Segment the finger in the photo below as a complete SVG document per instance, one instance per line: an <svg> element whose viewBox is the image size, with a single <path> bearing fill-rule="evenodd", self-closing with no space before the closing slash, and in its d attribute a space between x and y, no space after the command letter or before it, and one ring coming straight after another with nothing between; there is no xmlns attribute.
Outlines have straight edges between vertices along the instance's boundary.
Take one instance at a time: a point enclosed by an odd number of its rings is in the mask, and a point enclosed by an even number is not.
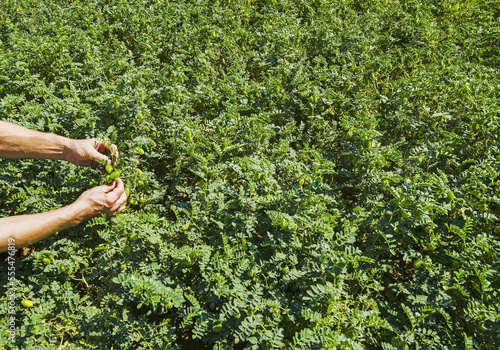
<svg viewBox="0 0 500 350"><path fill-rule="evenodd" d="M108 217L113 215L118 212L120 212L124 210L126 206L125 207L126 198L127 200L125 193L123 193L121 197L116 201L108 211L107 214Z"/></svg>
<svg viewBox="0 0 500 350"><path fill-rule="evenodd" d="M127 206L123 205L117 210L112 212L108 212L107 217L108 218L112 216L125 210Z"/></svg>
<svg viewBox="0 0 500 350"><path fill-rule="evenodd" d="M110 152L110 150L109 148L103 140L99 139L93 139L94 141L94 147L97 151L101 153Z"/></svg>
<svg viewBox="0 0 500 350"><path fill-rule="evenodd" d="M114 189L112 191L108 192L109 198L110 202L114 202L118 201L120 197L124 194L124 185L123 181L119 178L118 178L113 182L116 184Z"/></svg>
<svg viewBox="0 0 500 350"><path fill-rule="evenodd" d="M100 156L95 158L98 160L105 160L107 164L111 164L112 162L107 154L113 153L112 152L112 151L102 140L98 140L94 139L94 149L99 155ZM115 160L114 165L116 165L116 161ZM96 153L93 152L94 156ZM113 159L115 158L113 155Z"/></svg>
<svg viewBox="0 0 500 350"><path fill-rule="evenodd" d="M98 163L101 161L106 161L106 163L110 163L110 161L109 157L102 153L101 153L95 149L92 149L89 153L88 157L97 163Z"/></svg>
<svg viewBox="0 0 500 350"><path fill-rule="evenodd" d="M120 197L113 205L110 209L110 212L114 212L113 213L120 210L120 209L124 204L126 202L127 198L124 192Z"/></svg>
<svg viewBox="0 0 500 350"><path fill-rule="evenodd" d="M107 194L114 190L116 186L116 181L113 181L113 182L99 186L102 191Z"/></svg>
<svg viewBox="0 0 500 350"><path fill-rule="evenodd" d="M113 155L113 161L114 165L116 165L118 160L119 154L118 149L116 145L112 144L110 150Z"/></svg>

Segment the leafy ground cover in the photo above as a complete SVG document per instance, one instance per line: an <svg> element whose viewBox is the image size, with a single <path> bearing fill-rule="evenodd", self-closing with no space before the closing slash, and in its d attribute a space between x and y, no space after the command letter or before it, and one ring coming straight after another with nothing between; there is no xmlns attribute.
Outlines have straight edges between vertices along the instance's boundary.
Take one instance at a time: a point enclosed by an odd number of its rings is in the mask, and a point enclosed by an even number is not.
<svg viewBox="0 0 500 350"><path fill-rule="evenodd" d="M16 262L16 343L9 343L4 330L8 329L6 284L0 296L0 347L26 349L299 349L495 349L499 348L500 158L499 84L500 8L499 1L295 0L246 1L74 0L3 0L0 5L0 119L74 138L102 137L120 146L120 162L116 168L130 190L129 209L109 220L98 219L62 232L18 254ZM2 160L0 176L0 216L46 211L71 203L86 189L103 181L97 171L44 160ZM2 264L0 275L7 281L7 264ZM33 307L22 306L23 299L32 301Z"/></svg>

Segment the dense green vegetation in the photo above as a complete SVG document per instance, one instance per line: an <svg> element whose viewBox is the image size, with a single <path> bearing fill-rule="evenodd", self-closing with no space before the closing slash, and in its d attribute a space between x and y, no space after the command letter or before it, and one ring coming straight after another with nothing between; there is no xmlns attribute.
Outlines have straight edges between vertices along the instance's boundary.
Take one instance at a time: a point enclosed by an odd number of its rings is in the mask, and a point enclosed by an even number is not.
<svg viewBox="0 0 500 350"><path fill-rule="evenodd" d="M37 130L51 132L73 138L101 137L119 145L120 161L116 168L130 191L127 210L109 220L98 219L59 233L16 256L16 343L7 342L7 286L2 286L0 309L0 349L199 349L203 347L219 349L497 349L500 345L500 222L500 117L500 1L412 0L278 0L214 1L113 0L2 0L0 4L0 118ZM102 182L99 171L44 160L0 160L0 216L42 212L72 203L83 191ZM0 270L1 281L7 281L7 263ZM22 299L32 300L33 307L22 306Z"/></svg>

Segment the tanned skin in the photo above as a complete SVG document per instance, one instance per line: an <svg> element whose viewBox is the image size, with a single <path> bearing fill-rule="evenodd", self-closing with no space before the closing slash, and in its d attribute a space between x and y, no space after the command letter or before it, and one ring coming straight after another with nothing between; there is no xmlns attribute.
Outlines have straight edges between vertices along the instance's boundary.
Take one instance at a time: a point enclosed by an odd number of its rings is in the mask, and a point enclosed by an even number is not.
<svg viewBox="0 0 500 350"><path fill-rule="evenodd" d="M86 191L73 203L65 207L42 213L0 218L0 252L7 251L9 238L14 238L16 249L28 246L48 237L54 233L77 225L85 221L104 213L109 217L122 210L127 199L125 194L123 181L119 178L110 184L95 187ZM67 161L78 166L90 166L96 168L100 167L98 161L116 162L118 158L118 152L115 144L109 148L102 142L96 139L75 140L53 134L34 131L5 121L0 121L0 158L15 159L37 158ZM112 160L103 153L111 151L114 155Z"/></svg>

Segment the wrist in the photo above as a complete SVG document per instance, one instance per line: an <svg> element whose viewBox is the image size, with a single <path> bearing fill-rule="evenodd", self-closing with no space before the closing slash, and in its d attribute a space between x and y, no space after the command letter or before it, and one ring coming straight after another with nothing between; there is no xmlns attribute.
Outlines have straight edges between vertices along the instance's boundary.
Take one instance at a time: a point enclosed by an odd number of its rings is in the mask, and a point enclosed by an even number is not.
<svg viewBox="0 0 500 350"><path fill-rule="evenodd" d="M72 140L66 137L49 133L40 133L36 132L30 141L30 147L37 150L33 152L38 152L38 154L34 153L32 156L36 158L59 160L66 160L71 151L71 146Z"/></svg>
<svg viewBox="0 0 500 350"><path fill-rule="evenodd" d="M75 226L87 220L92 217L92 210L86 206L81 201L77 200L77 201L69 205L68 208L70 213L72 225Z"/></svg>
<svg viewBox="0 0 500 350"><path fill-rule="evenodd" d="M62 157L61 161L62 160L69 161L69 159L73 157L73 155L75 147L75 140L69 138L63 137L61 137Z"/></svg>
<svg viewBox="0 0 500 350"><path fill-rule="evenodd" d="M72 215L76 224L89 220L98 216L104 208L95 201L91 199L92 194L89 192L93 190L92 189L85 192L73 203L68 207L71 207Z"/></svg>

